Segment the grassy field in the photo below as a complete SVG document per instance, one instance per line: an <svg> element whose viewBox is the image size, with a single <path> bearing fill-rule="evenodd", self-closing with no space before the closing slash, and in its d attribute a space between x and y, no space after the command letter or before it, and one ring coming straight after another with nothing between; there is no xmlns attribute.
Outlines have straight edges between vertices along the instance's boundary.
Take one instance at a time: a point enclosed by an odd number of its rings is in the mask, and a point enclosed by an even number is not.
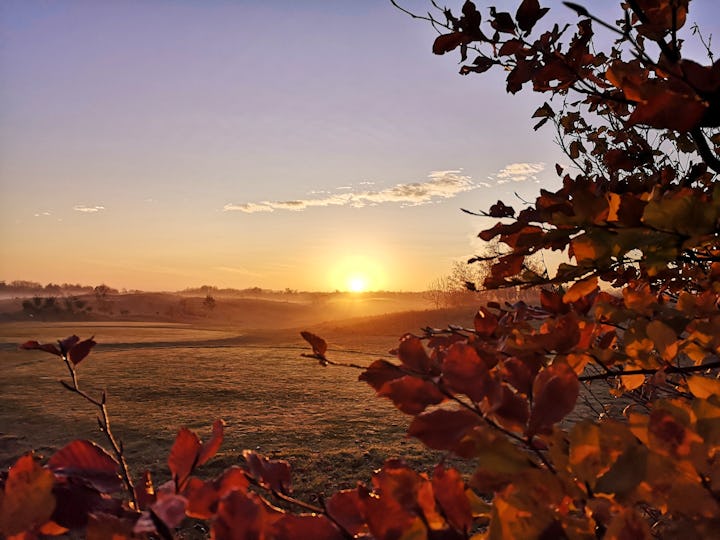
<svg viewBox="0 0 720 540"><path fill-rule="evenodd" d="M344 368L321 368L315 361L299 355L309 350L296 332L244 335L227 330L205 329L172 324L12 323L0 325L0 361L4 376L0 385L0 466L7 467L19 455L33 448L46 455L75 438L89 438L102 442L92 407L57 383L68 375L62 360L39 351L19 351L16 344L32 338L46 343L77 332L82 338L94 335L99 344L78 368L81 386L94 395L106 388L114 430L124 442L128 460L135 474L147 468L160 480L168 478L166 459L178 428L185 425L206 435L214 419L223 418L226 423L226 439L217 457L204 467L207 477L239 461L242 449L255 449L267 455L288 459L293 466L296 492L307 501L340 488L353 486L358 479L364 479L388 457L403 455L412 463L429 465L435 457L404 436L408 420L387 401L375 397L371 388L357 380L358 371ZM346 336L331 342L333 358L368 364L397 343L396 338L359 336L337 331Z"/></svg>

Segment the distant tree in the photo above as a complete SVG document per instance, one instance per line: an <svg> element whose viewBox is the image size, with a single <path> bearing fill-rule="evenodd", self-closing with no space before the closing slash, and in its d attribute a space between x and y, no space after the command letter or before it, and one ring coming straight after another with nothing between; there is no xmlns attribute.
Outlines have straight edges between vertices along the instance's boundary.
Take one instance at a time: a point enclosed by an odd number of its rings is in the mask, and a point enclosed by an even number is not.
<svg viewBox="0 0 720 540"><path fill-rule="evenodd" d="M215 309L216 305L216 301L214 297L208 294L203 301L202 306L203 304L203 308L210 312L211 312Z"/></svg>

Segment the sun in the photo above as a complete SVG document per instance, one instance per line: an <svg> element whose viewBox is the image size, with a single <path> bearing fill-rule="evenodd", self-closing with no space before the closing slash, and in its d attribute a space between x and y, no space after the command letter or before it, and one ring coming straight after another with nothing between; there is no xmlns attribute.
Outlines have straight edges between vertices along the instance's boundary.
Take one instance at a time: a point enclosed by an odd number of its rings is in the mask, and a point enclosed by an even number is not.
<svg viewBox="0 0 720 540"><path fill-rule="evenodd" d="M361 293L370 291L379 290L385 285L385 273L378 258L366 255L352 254L338 257L333 264L328 266L327 273L327 283L331 290L344 291L355 293Z"/></svg>
<svg viewBox="0 0 720 540"><path fill-rule="evenodd" d="M366 277L362 275L358 274L353 275L349 276L347 285L350 292L359 293L366 291L368 287L368 281Z"/></svg>

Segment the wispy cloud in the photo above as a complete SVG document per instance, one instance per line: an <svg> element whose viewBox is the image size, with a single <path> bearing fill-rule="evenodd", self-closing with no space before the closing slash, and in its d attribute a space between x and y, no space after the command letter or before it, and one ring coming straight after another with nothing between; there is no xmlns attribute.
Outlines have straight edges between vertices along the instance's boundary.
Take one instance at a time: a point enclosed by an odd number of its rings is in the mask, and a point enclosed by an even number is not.
<svg viewBox="0 0 720 540"><path fill-rule="evenodd" d="M403 206L417 206L455 197L460 194L489 184L482 182L477 184L469 176L463 175L461 170L448 170L444 171L433 171L428 176L428 181L404 184L398 184L390 188L379 190L365 190L354 191L346 186L337 188L347 192L326 195L322 197L283 201L265 201L257 203L228 204L224 206L223 211L239 211L247 213L270 212L277 210L301 211L311 207L348 206L357 208L389 203L399 204ZM366 182L361 185L368 186L372 183Z"/></svg>
<svg viewBox="0 0 720 540"><path fill-rule="evenodd" d="M533 163L513 163L506 166L497 173L494 178L497 184L505 184L511 182L522 182L528 180L537 180L537 174L541 172L545 169L545 163L541 162L537 162Z"/></svg>
<svg viewBox="0 0 720 540"><path fill-rule="evenodd" d="M51 213L46 211L42 211L44 212L40 212L34 213L34 217L44 217L51 216Z"/></svg>
<svg viewBox="0 0 720 540"><path fill-rule="evenodd" d="M100 205L93 206L79 205L73 206L73 210L83 213L95 213L100 212L105 210L105 207Z"/></svg>

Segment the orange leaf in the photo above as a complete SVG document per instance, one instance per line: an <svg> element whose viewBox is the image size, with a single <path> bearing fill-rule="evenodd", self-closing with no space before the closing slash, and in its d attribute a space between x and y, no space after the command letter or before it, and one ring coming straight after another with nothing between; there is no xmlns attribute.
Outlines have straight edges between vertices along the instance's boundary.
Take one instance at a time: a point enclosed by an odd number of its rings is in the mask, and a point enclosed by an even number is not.
<svg viewBox="0 0 720 540"><path fill-rule="evenodd" d="M596 276L591 277L577 282L573 284L563 297L563 303L571 303L576 302L596 291L598 288L597 282L598 280Z"/></svg>
<svg viewBox="0 0 720 540"><path fill-rule="evenodd" d="M712 395L716 395L720 396L720 380L696 375L692 375L687 378L687 383L691 393L697 398L706 399Z"/></svg>
<svg viewBox="0 0 720 540"><path fill-rule="evenodd" d="M15 535L41 526L49 520L55 508L56 502L52 492L54 478L51 471L40 466L30 453L18 459L14 465L10 467L4 486L4 495L0 500L0 533L9 536Z"/></svg>

